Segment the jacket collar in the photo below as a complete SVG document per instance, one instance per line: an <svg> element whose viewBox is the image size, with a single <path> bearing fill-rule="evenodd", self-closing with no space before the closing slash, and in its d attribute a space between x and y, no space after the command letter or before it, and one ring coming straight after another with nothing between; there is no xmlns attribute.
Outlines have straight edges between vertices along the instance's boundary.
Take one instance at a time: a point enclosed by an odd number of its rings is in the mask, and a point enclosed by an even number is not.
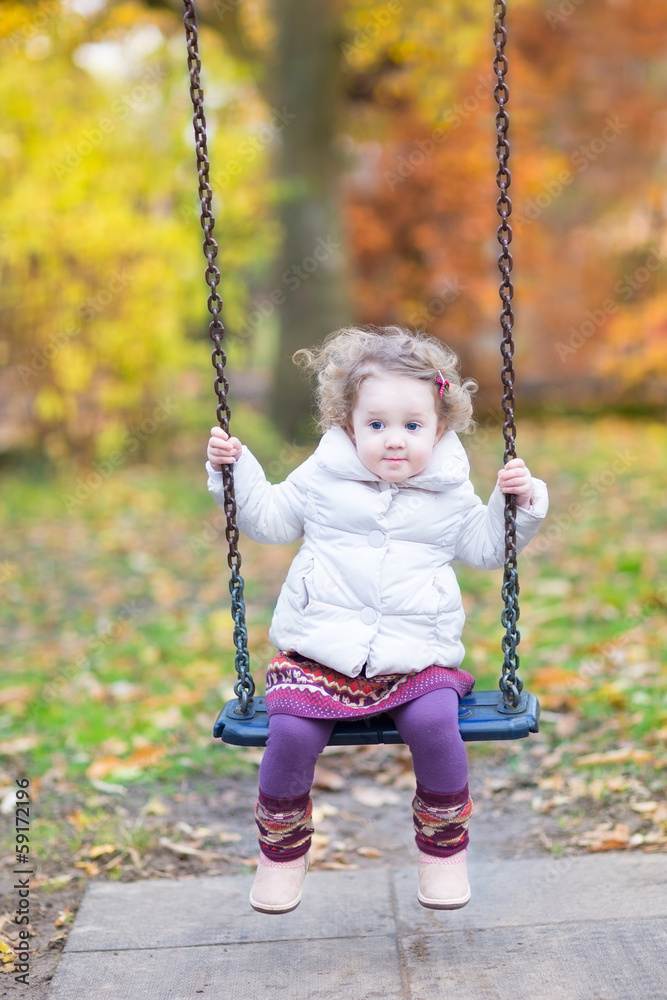
<svg viewBox="0 0 667 1000"><path fill-rule="evenodd" d="M396 485L400 487L412 487L434 491L464 482L469 477L469 463L464 449L457 435L452 430L444 433L434 450L431 461L423 472ZM324 469L338 477L366 482L380 482L380 477L370 471L362 464L352 441L344 429L340 427L334 427L325 432L314 454L315 461Z"/></svg>

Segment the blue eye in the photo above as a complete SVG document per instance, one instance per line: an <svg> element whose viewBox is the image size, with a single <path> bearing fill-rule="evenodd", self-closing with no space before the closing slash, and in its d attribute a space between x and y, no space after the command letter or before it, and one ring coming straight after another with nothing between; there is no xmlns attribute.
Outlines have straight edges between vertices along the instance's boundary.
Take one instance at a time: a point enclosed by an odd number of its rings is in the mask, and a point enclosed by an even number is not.
<svg viewBox="0 0 667 1000"><path fill-rule="evenodd" d="M382 429L384 425L382 421L378 420L374 420L369 423L372 430L380 430Z"/></svg>
<svg viewBox="0 0 667 1000"><path fill-rule="evenodd" d="M418 429L420 425L415 421L409 421L406 425L406 429L410 431L413 431Z"/></svg>

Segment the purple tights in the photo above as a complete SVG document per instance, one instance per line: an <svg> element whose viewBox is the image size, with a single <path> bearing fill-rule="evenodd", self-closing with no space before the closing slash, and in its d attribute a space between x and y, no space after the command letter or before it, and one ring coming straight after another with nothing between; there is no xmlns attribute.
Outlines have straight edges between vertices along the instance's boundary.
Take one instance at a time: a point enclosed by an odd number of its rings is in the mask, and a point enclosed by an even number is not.
<svg viewBox="0 0 667 1000"><path fill-rule="evenodd" d="M468 771L466 751L458 729L458 695L453 689L438 689L393 710L391 714L401 737L411 750L416 778L420 786L438 794L458 792L467 785ZM313 783L315 763L327 743L334 725L334 720L304 718L282 714L270 716L267 748L260 767L259 784L263 794L278 799L293 799L308 793Z"/></svg>

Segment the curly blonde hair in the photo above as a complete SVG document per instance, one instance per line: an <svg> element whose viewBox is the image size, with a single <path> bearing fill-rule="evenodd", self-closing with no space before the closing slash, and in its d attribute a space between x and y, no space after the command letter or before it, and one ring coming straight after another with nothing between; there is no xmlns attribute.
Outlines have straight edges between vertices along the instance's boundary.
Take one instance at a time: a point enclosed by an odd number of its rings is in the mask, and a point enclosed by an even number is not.
<svg viewBox="0 0 667 1000"><path fill-rule="evenodd" d="M383 372L412 377L433 385L437 416L449 431L469 432L474 429L472 397L478 385L473 379L462 379L459 373L459 360L455 353L440 341L421 333L415 333L396 325L383 327L346 327L329 335L319 348L298 350L292 357L296 364L317 377L316 398L318 413L318 431L323 432L334 426L349 427L360 386L367 377ZM440 398L436 380L439 371L449 384Z"/></svg>

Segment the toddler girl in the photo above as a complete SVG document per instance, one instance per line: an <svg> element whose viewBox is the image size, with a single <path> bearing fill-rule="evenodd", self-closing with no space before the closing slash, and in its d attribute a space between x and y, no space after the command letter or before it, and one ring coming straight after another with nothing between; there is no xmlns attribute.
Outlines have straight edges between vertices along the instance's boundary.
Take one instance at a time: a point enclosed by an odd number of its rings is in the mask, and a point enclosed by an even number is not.
<svg viewBox="0 0 667 1000"><path fill-rule="evenodd" d="M501 472L487 507L474 493L466 455L456 433L472 428L472 381L459 378L457 357L439 341L392 326L368 329L347 328L329 337L319 350L297 352L294 358L318 376L317 400L323 437L313 455L278 485L270 485L256 459L239 440L214 427L208 445L209 490L223 506L221 464L233 463L239 528L252 538L269 544L304 540L281 589L269 635L279 652L268 666L266 690L269 735L259 774L259 798L255 809L261 855L249 902L258 912L284 913L299 905L313 828L310 793L315 765L338 719L388 712L412 754L416 778L413 812L419 858L419 902L428 908L455 909L471 898L466 869L467 827L471 812L466 751L458 729L458 699L472 690L475 679L459 668L465 652L460 639L464 618L460 592L451 563L455 558L477 568L494 569L504 564L504 492L517 495L517 548L527 544L547 512L546 485L532 478L522 459L512 459Z"/></svg>

